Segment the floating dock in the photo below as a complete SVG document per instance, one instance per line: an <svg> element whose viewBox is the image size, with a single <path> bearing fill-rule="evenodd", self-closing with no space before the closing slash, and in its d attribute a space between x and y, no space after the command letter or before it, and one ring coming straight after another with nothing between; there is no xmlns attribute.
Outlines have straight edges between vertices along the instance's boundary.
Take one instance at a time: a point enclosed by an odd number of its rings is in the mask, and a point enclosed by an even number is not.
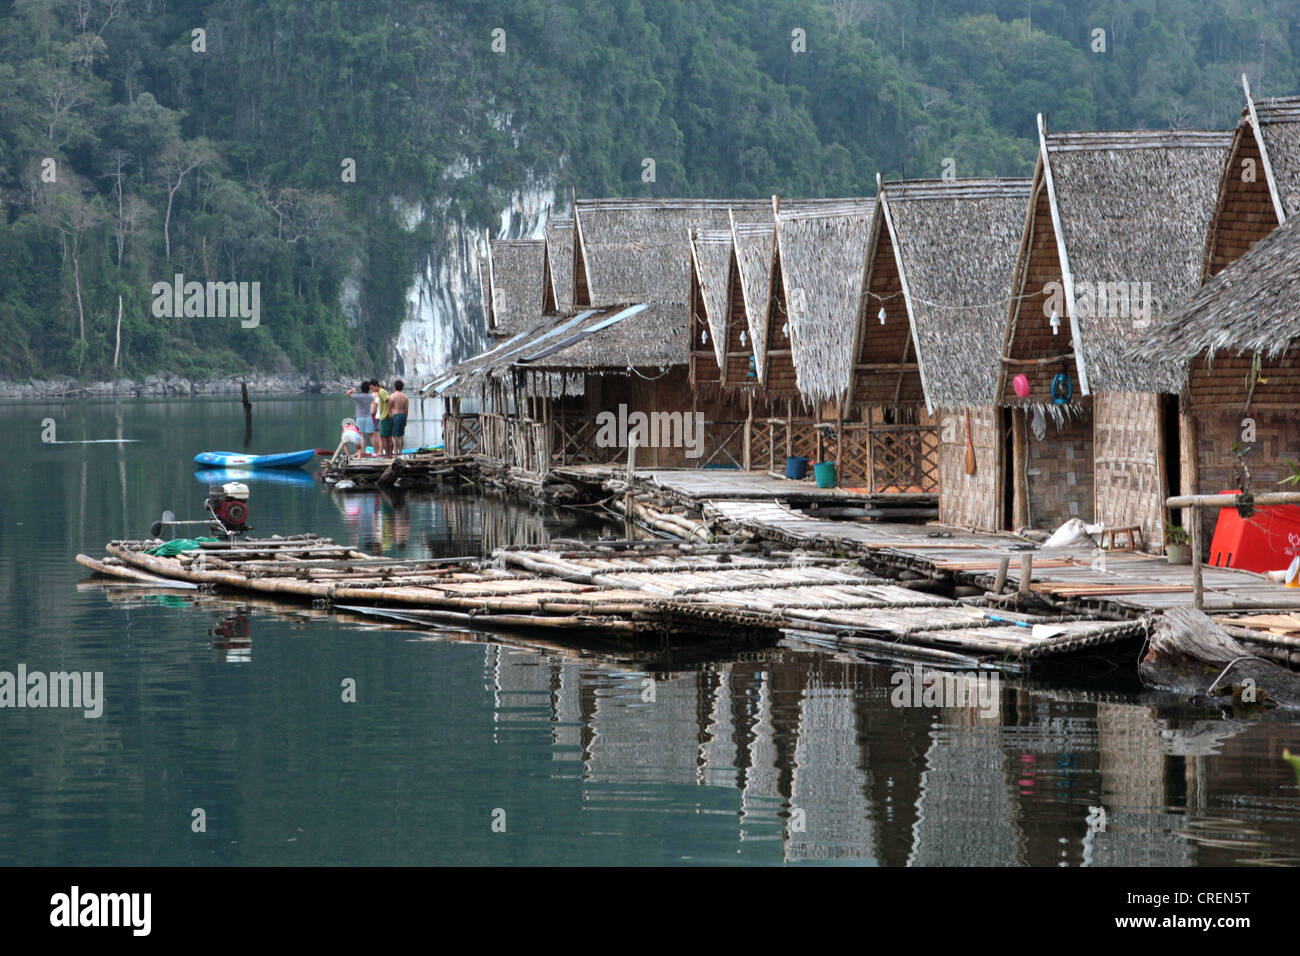
<svg viewBox="0 0 1300 956"><path fill-rule="evenodd" d="M376 556L312 535L200 544L173 557L149 554L161 541L111 541L103 558L76 557L95 572L146 586L220 590L313 602L319 606L410 624L553 633L560 640L586 641L588 636L634 645L701 644L726 639L751 645L792 638L877 659L927 662L949 667L995 667L1016 671L1086 653L1135 652L1162 612L1192 603L1191 569L1139 552L1037 547L1014 536L967 532L912 521L880 520L871 496L767 476L701 470L627 472L606 467L567 470L559 479L580 486L579 497L598 501L668 538L505 547L482 558L404 559ZM1300 662L1300 589L1288 589L1250 572L1214 567L1203 569L1204 606L1253 651L1289 668ZM416 458L350 460L331 472L335 487L362 470L407 479L406 467L447 480L471 480L472 459Z"/></svg>
<svg viewBox="0 0 1300 956"><path fill-rule="evenodd" d="M1027 669L1030 664L1138 638L1144 633L1144 621L1114 621L986 609L900 585L853 561L803 553L657 541L597 542L569 549L525 547L499 549L488 559L403 560L372 556L325 538L306 536L235 542L204 542L171 558L147 553L161 541L114 541L102 560L80 555L77 561L98 573L146 584L227 590L317 602L346 611L428 626L449 625L490 629L559 630L575 636L587 631L655 644L668 639L716 638L721 628L738 640L774 643L784 636L852 649L878 659L923 661L940 666Z"/></svg>
<svg viewBox="0 0 1300 956"><path fill-rule="evenodd" d="M478 473L478 466L473 456L448 456L439 450L394 457L350 457L337 453L321 465L319 476L326 485L341 491L355 490L366 491L382 487L412 490L429 490L474 483Z"/></svg>

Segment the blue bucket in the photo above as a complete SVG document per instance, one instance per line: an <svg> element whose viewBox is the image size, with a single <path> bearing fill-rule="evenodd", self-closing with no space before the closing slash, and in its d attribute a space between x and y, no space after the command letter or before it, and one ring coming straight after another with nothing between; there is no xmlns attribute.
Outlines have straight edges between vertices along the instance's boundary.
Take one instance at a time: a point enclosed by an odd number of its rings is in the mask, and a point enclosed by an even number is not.
<svg viewBox="0 0 1300 956"><path fill-rule="evenodd" d="M818 488L835 488L837 481L836 467L834 462L816 463L814 469L816 484Z"/></svg>
<svg viewBox="0 0 1300 956"><path fill-rule="evenodd" d="M785 473L786 478L794 480L801 480L806 477L809 458L805 457L796 457L792 456L787 458Z"/></svg>

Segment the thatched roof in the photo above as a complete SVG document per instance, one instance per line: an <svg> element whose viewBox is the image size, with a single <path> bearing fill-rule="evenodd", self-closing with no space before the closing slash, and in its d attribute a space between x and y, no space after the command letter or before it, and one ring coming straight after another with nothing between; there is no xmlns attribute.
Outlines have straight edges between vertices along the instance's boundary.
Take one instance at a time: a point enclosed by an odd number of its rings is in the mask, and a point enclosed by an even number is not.
<svg viewBox="0 0 1300 956"><path fill-rule="evenodd" d="M1257 138L1265 159L1265 169L1258 174L1267 176L1276 201L1281 207L1278 218L1283 219L1300 212L1300 97L1282 97L1253 101L1247 88L1247 117L1253 111L1257 124Z"/></svg>
<svg viewBox="0 0 1300 956"><path fill-rule="evenodd" d="M553 306L555 312L562 313L569 312L572 308L573 284L573 240L574 230L572 218L552 219L547 222L545 235L546 261L544 281L554 299Z"/></svg>
<svg viewBox="0 0 1300 956"><path fill-rule="evenodd" d="M1157 327L1132 350L1133 358L1140 361L1161 357L1185 362L1205 352L1210 358L1218 351L1260 353L1273 359L1300 341L1300 313L1295 305L1300 299L1300 216L1290 218L1208 282L1191 300L1163 316Z"/></svg>
<svg viewBox="0 0 1300 956"><path fill-rule="evenodd" d="M701 289L711 342L720 369L725 361L724 356L730 285L730 267L732 251L732 238L729 230L697 230L692 233L691 246L692 266ZM690 343L693 350L697 343Z"/></svg>
<svg viewBox="0 0 1300 956"><path fill-rule="evenodd" d="M1059 224L1066 311L1069 315L1080 380L1085 393L1098 389L1122 391L1177 391L1184 376L1180 364L1156 360L1133 363L1126 354L1162 312L1189 298L1198 288L1206 233L1216 201L1219 179L1232 134L1214 131L1105 131L1053 133L1040 137L1039 176L1045 176L1054 218ZM1115 291L1139 294L1139 301L1115 302ZM1095 293L1104 287L1109 295L1104 307Z"/></svg>
<svg viewBox="0 0 1300 956"><path fill-rule="evenodd" d="M1007 313L1007 302L1032 183L1026 179L974 179L950 181L939 180L884 183L881 192L881 213L891 234L894 253L902 283L928 407L960 408L994 402ZM871 335L874 316L863 314L863 335Z"/></svg>
<svg viewBox="0 0 1300 956"><path fill-rule="evenodd" d="M777 246L789 322L789 337L799 393L809 402L831 402L843 397L849 386L866 259L875 200L853 200L810 209L788 208L778 211L776 224Z"/></svg>
<svg viewBox="0 0 1300 956"><path fill-rule="evenodd" d="M521 360L527 367L540 369L625 372L635 368L659 369L688 363L689 357L688 329L685 306L680 303L653 302L629 306L613 307L600 310L577 330L560 337L560 342L581 335L579 340L563 349L535 358L528 354Z"/></svg>
<svg viewBox="0 0 1300 956"><path fill-rule="evenodd" d="M488 332L496 336L509 335L526 327L541 314L543 263L545 255L545 244L543 240L494 240L489 243L491 310L488 314Z"/></svg>
<svg viewBox="0 0 1300 956"><path fill-rule="evenodd" d="M738 219L750 220L771 218L771 206L766 200L628 199L575 200L575 288L585 288L590 305L600 307L629 302L685 302L689 295L690 233L693 229L724 229L729 227L728 210L733 211ZM584 274L576 274L581 262Z"/></svg>
<svg viewBox="0 0 1300 956"><path fill-rule="evenodd" d="M586 372L628 373L633 367L654 369L686 363L688 356L685 326L681 305L673 303L640 304L602 309L587 309L575 314L539 318L522 331L444 372L420 391L451 397L476 397L491 380L509 382L514 371L532 370L554 374L567 394L582 394L581 384L572 384Z"/></svg>

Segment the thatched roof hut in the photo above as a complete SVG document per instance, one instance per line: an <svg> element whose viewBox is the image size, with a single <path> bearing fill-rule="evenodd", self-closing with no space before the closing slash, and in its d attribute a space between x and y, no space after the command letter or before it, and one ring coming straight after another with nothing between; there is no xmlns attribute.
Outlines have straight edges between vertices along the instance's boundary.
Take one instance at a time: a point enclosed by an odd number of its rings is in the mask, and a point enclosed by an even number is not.
<svg viewBox="0 0 1300 956"><path fill-rule="evenodd" d="M1125 354L1162 311L1192 295L1199 283L1205 236L1217 198L1216 188L1232 135L1214 131L1117 131L1046 133L1040 119L1040 145L1029 215L1017 262L1011 318L1006 335L997 393L1004 404L1046 404L1040 387L1023 402L1011 390L1012 377L1029 363L1062 353L1073 360L1082 396L1094 390L1165 392L1177 391L1184 371L1174 363L1163 361L1132 362ZM1050 282L1032 264L1034 253L1043 253L1054 245ZM1054 337L1047 317L1055 309L1070 338Z"/></svg>
<svg viewBox="0 0 1300 956"><path fill-rule="evenodd" d="M573 286L573 240L574 230L572 218L548 219L545 234L545 258L543 274L543 312L547 314L563 313L571 310Z"/></svg>
<svg viewBox="0 0 1300 956"><path fill-rule="evenodd" d="M928 410L988 405L994 398L1006 316L1008 290L1023 228L1026 204L1030 193L1030 180L972 179L884 183L880 192L879 227L888 231ZM860 334L869 338L881 332L876 313L887 305L868 295L863 303Z"/></svg>
<svg viewBox="0 0 1300 956"><path fill-rule="evenodd" d="M489 241L488 270L489 289L486 315L488 335L497 337L508 336L529 326L541 313L545 241L527 239L505 240L494 239Z"/></svg>
<svg viewBox="0 0 1300 956"><path fill-rule="evenodd" d="M816 404L841 400L849 386L854 341L863 287L864 268L875 203L873 199L844 201L812 208L778 209L776 219L776 254L780 281L773 298L779 293L782 302L769 306L765 384L769 391L789 390L792 384L805 401Z"/></svg>

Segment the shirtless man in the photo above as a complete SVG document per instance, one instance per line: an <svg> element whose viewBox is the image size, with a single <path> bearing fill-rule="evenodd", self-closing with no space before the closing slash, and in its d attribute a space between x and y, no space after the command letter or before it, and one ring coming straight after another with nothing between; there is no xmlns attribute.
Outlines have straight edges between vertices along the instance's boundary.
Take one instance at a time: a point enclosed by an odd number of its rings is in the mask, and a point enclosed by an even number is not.
<svg viewBox="0 0 1300 956"><path fill-rule="evenodd" d="M399 457L402 453L404 434L408 416L409 398L403 391L404 383L399 379L394 382L394 389L389 398L388 405L392 420L391 437L392 447L391 452L394 457Z"/></svg>

